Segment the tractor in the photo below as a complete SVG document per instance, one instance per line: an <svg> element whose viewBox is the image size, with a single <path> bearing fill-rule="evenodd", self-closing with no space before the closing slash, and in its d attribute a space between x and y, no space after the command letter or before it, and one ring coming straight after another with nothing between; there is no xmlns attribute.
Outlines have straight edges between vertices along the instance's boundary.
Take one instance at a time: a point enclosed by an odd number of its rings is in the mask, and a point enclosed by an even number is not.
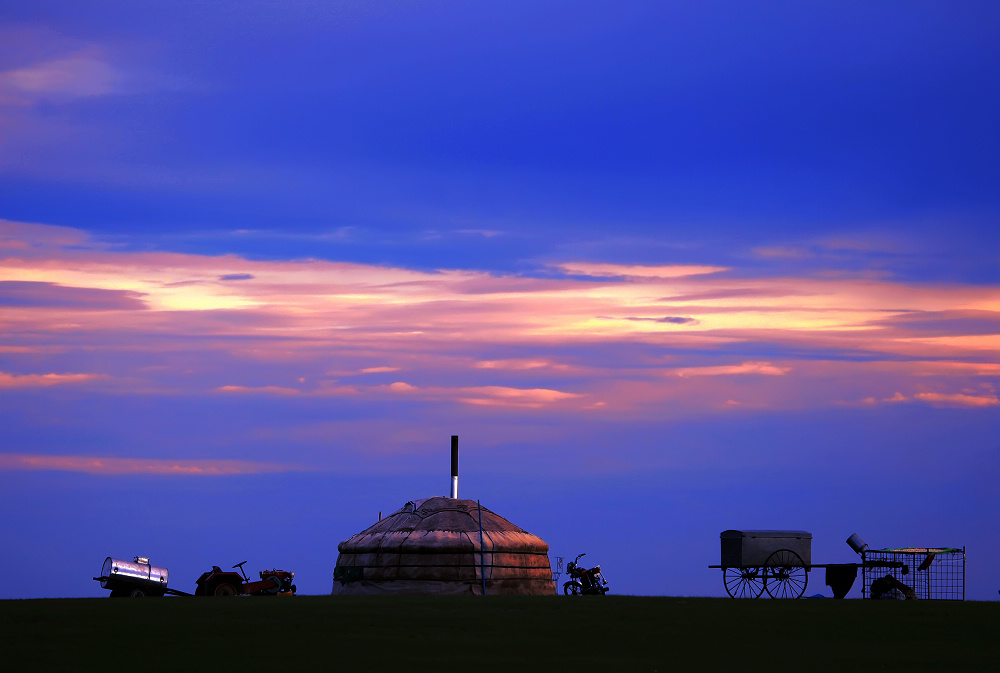
<svg viewBox="0 0 1000 673"><path fill-rule="evenodd" d="M217 566L212 565L212 570L204 573L198 578L195 596L224 596L247 595L255 596L274 595L293 595L297 589L292 583L295 573L282 570L273 569L259 572L260 581L252 581L248 578L243 568L247 560L232 566L237 569L241 572L225 571Z"/></svg>

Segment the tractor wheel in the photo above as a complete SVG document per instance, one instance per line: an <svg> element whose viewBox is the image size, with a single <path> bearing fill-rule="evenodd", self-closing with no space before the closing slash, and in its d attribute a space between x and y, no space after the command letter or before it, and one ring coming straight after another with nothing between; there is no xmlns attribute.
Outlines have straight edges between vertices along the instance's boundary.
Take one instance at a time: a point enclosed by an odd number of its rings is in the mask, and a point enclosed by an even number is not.
<svg viewBox="0 0 1000 673"><path fill-rule="evenodd" d="M240 594L239 589L233 584L229 582L222 582L216 586L213 592L213 596L235 596Z"/></svg>
<svg viewBox="0 0 1000 673"><path fill-rule="evenodd" d="M274 584L274 586L270 588L264 590L264 594L277 594L281 590L282 584L282 580L275 575L271 574L263 578L265 582L266 581L272 581Z"/></svg>

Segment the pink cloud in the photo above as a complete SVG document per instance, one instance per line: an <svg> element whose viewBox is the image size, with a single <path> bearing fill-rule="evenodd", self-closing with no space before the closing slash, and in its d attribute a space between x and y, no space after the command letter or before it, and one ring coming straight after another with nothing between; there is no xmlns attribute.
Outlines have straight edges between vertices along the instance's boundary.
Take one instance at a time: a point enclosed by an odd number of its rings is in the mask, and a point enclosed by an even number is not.
<svg viewBox="0 0 1000 673"><path fill-rule="evenodd" d="M42 96L84 97L105 95L116 91L122 78L97 49L88 49L46 61L38 62L16 69L0 72L0 100L28 102Z"/></svg>
<svg viewBox="0 0 1000 673"><path fill-rule="evenodd" d="M995 406L1000 404L1000 400L994 395L974 395L958 393L953 393L949 394L945 393L924 392L915 394L913 399L939 406L984 407Z"/></svg>
<svg viewBox="0 0 1000 673"><path fill-rule="evenodd" d="M567 368L563 365L555 365L546 360L521 358L523 359L514 359L483 361L475 362L473 366L480 369L515 370L527 370L556 367L557 368Z"/></svg>
<svg viewBox="0 0 1000 673"><path fill-rule="evenodd" d="M51 255L54 251L64 248L88 244L92 245L87 234L79 230L67 227L32 223L26 223L0 219L0 249L16 250L17 257L23 257L26 251L34 250L40 252L47 249L47 254Z"/></svg>
<svg viewBox="0 0 1000 673"><path fill-rule="evenodd" d="M141 310L145 308L140 293L107 289L81 288L65 287L53 283L34 281L0 281L0 306L76 308L82 310Z"/></svg>
<svg viewBox="0 0 1000 673"><path fill-rule="evenodd" d="M522 389L499 386L483 386L459 389L459 401L469 404L500 406L516 406L536 408L583 397L583 395L548 389Z"/></svg>
<svg viewBox="0 0 1000 673"><path fill-rule="evenodd" d="M504 386L445 387L437 386L419 387L403 381L397 381L390 384L364 387L330 385L323 383L315 389L301 390L278 386L247 386L227 385L214 389L221 393L289 396L298 395L313 396L340 395L369 396L375 399L381 394L406 395L429 401L451 401L479 405L531 408L537 408L586 397L586 395L542 388L519 388ZM604 402L590 404L589 408L600 408Z"/></svg>
<svg viewBox="0 0 1000 673"><path fill-rule="evenodd" d="M418 392L419 388L404 382L395 382L383 387L385 389L395 393L411 393Z"/></svg>
<svg viewBox="0 0 1000 673"><path fill-rule="evenodd" d="M990 407L1000 404L1000 400L994 393L975 393L971 392L959 393L925 392L919 392L909 397L898 391L892 395L881 400L881 402L893 404L917 402L923 402L938 406L977 408ZM871 405L879 402L873 397L868 397L861 401L865 404Z"/></svg>
<svg viewBox="0 0 1000 673"><path fill-rule="evenodd" d="M304 468L292 465L234 460L198 460L142 459L109 457L12 454L0 454L0 470L37 470L81 472L98 475L117 475L140 474L188 476L217 476L297 471Z"/></svg>
<svg viewBox="0 0 1000 673"><path fill-rule="evenodd" d="M276 386L259 386L255 387L249 386L227 385L216 388L217 391L226 393L249 394L299 395L299 390L291 388Z"/></svg>
<svg viewBox="0 0 1000 673"><path fill-rule="evenodd" d="M666 373L682 377L703 376L754 375L777 376L782 376L791 371L791 367L778 367L769 362L757 361L750 361L738 365L695 367L683 368L668 370Z"/></svg>
<svg viewBox="0 0 1000 673"><path fill-rule="evenodd" d="M375 390L383 390L395 393L418 394L430 399L448 399L464 403L497 406L515 406L536 408L567 400L583 397L583 395L548 389L527 389L502 386L485 386L452 388L442 387L432 387L422 388L403 382L396 382L387 386L379 386Z"/></svg>
<svg viewBox="0 0 1000 673"><path fill-rule="evenodd" d="M556 266L567 274L600 277L631 277L664 279L711 274L729 270L725 267L702 265L660 265L656 266L582 262L566 262Z"/></svg>
<svg viewBox="0 0 1000 673"><path fill-rule="evenodd" d="M1000 377L1000 364L985 362L963 362L927 361L927 362L906 363L907 368L912 368L913 373L918 376L962 376L966 375Z"/></svg>
<svg viewBox="0 0 1000 673"><path fill-rule="evenodd" d="M92 374L39 374L17 375L0 372L0 388L22 388L45 387L72 384L86 383L106 377L104 375Z"/></svg>
<svg viewBox="0 0 1000 673"><path fill-rule="evenodd" d="M782 246L762 246L754 248L753 252L756 256L767 259L775 258L784 259L802 259L813 256L806 249L796 246Z"/></svg>

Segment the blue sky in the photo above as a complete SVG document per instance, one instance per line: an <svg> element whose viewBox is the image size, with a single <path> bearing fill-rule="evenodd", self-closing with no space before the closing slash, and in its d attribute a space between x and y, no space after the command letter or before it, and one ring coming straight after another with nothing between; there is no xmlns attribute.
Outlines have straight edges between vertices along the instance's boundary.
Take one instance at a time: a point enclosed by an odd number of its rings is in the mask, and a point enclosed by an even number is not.
<svg viewBox="0 0 1000 673"><path fill-rule="evenodd" d="M180 589L210 564L288 565L299 574L301 591L326 593L339 542L412 499L447 491L447 438L462 436L464 493L551 542L554 556L588 552L625 593L720 595L717 533L731 527L812 530L818 562L852 561L844 539L856 531L874 545L969 545L971 598L996 597L981 560L1000 553L991 518L996 509L1000 294L998 290L1000 111L1000 10L989 2L718 2L622 3L100 2L87 5L43 1L0 9L0 503L17 516L5 565L41 567L71 556L80 568L51 585L8 586L9 597L101 595L90 578L105 555L149 555L170 568ZM225 536L199 513L214 509L234 522ZM250 538L254 520L280 531L272 541ZM825 590L817 573L808 592ZM644 552L625 549L641 536Z"/></svg>

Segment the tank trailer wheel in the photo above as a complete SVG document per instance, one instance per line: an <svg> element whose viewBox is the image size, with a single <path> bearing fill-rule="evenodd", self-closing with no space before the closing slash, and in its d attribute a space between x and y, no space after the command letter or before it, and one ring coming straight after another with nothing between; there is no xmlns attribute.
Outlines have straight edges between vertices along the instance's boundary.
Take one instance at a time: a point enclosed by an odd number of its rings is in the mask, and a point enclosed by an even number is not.
<svg viewBox="0 0 1000 673"><path fill-rule="evenodd" d="M769 595L773 598L788 598L797 599L803 595L807 585L808 577L804 562L796 552L786 549L781 549L771 554L765 562L765 587Z"/></svg>
<svg viewBox="0 0 1000 673"><path fill-rule="evenodd" d="M764 578L760 568L750 567L746 568L723 568L725 589L731 598L757 598L763 593L765 586Z"/></svg>
<svg viewBox="0 0 1000 673"><path fill-rule="evenodd" d="M216 586L213 592L213 595L222 597L239 595L240 591L235 585L229 582L222 582Z"/></svg>
<svg viewBox="0 0 1000 673"><path fill-rule="evenodd" d="M568 596L578 596L583 594L583 588L581 583L575 581L571 581L564 584L564 594Z"/></svg>
<svg viewBox="0 0 1000 673"><path fill-rule="evenodd" d="M151 595L148 590L143 587L134 587L129 593L129 597L134 598L141 598L146 597Z"/></svg>

